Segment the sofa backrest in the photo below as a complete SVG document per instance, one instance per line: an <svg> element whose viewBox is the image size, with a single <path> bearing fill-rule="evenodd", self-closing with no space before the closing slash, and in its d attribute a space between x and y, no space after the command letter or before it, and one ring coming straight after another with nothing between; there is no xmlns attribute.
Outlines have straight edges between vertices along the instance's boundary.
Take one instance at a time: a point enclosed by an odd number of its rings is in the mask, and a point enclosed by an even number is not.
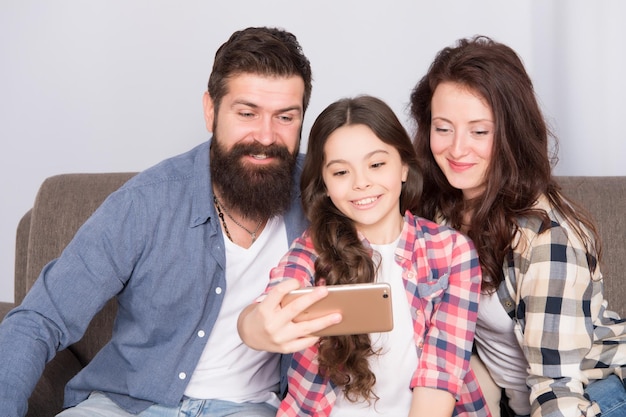
<svg viewBox="0 0 626 417"><path fill-rule="evenodd" d="M626 317L626 176L591 177L577 176L563 176L556 178L562 187L565 195L573 200L589 211L595 221L602 240L603 250L603 259L600 265L604 280L606 297L609 303L609 309L618 312L621 317Z"/></svg>
<svg viewBox="0 0 626 417"><path fill-rule="evenodd" d="M20 303L46 263L59 256L79 228L108 195L130 179L136 173L101 173L97 174L64 174L47 178L41 186L31 210L25 214L18 226L16 245L15 286L15 304ZM601 266L605 280L606 295L609 301L609 308L626 318L626 177L557 177L564 193L587 209L597 222L604 247L604 259ZM70 348L84 366L110 338L116 305L112 300L93 320L82 340Z"/></svg>
<svg viewBox="0 0 626 417"><path fill-rule="evenodd" d="M103 201L110 194L132 177L136 173L96 173L94 174L63 174L47 178L41 185L32 208L22 219L18 225L16 244L15 285L15 303L19 304L33 284L46 264L59 256L79 228ZM82 340L70 348L84 366L110 338L116 306L115 301L110 301L102 311L95 316Z"/></svg>

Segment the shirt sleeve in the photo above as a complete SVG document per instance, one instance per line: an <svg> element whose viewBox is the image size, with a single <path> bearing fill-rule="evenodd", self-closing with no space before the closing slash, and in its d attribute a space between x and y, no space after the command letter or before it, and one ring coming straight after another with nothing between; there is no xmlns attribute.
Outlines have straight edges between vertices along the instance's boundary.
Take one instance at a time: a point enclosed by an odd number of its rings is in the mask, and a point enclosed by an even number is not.
<svg viewBox="0 0 626 417"><path fill-rule="evenodd" d="M527 382L531 389L532 416L595 416L598 409L583 396L586 379L581 369L581 365L592 346L594 329L591 308L591 302L594 295L594 287L585 247L574 233L553 222L551 228L536 236L515 262L520 298L516 314L524 328L520 338L523 351L529 363L529 375Z"/></svg>
<svg viewBox="0 0 626 417"><path fill-rule="evenodd" d="M287 279L297 279L302 287L309 286L313 286L315 270L314 263L317 256L313 248L312 242L306 231L302 236L294 240L288 251L282 258L277 266L270 271L270 279L267 287L263 295L256 300L261 301L265 296L274 286Z"/></svg>
<svg viewBox="0 0 626 417"><path fill-rule="evenodd" d="M412 386L422 386L449 391L458 401L463 390L464 381L469 368L469 364L474 338L482 276L477 254L472 242L462 234L451 231L445 244L428 249L423 255L422 264L427 256L429 264L435 264L437 270L450 271L445 275L441 276L436 280L428 280L424 282L418 277L417 291L419 302L422 307L417 310L416 315L424 314L425 335L422 343L418 341L418 348L423 347ZM416 337L420 336L419 318L416 322Z"/></svg>

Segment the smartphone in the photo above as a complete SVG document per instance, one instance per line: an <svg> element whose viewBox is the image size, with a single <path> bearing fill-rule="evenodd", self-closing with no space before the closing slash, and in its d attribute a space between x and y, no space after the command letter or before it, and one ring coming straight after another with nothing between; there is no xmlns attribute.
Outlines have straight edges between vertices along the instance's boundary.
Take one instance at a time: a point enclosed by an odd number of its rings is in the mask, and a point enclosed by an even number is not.
<svg viewBox="0 0 626 417"><path fill-rule="evenodd" d="M337 312L343 314L341 322L314 333L317 336L329 336L385 332L393 329L393 320L391 290L389 283L362 283L364 284L328 285L328 295L310 306L295 318L295 322L305 321L321 317L325 315ZM305 287L288 293L283 299L282 306L286 305L297 297L312 291L314 287Z"/></svg>

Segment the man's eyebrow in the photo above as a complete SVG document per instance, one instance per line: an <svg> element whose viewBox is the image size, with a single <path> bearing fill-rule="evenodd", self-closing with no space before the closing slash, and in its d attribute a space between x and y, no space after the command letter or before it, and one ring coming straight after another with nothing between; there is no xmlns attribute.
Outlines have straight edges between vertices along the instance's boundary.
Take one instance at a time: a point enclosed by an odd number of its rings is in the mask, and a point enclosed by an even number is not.
<svg viewBox="0 0 626 417"><path fill-rule="evenodd" d="M302 112L302 107L298 105L293 105L295 106L291 106L281 109L279 109L278 112L281 113L287 112L294 111Z"/></svg>
<svg viewBox="0 0 626 417"><path fill-rule="evenodd" d="M237 105L241 105L256 109L260 108L260 106L255 103L244 100L235 100L232 105L232 107L236 106ZM300 113L302 113L302 107L299 105L292 105L294 106L290 106L280 109L277 110L276 113L283 113L292 111L296 111Z"/></svg>
<svg viewBox="0 0 626 417"><path fill-rule="evenodd" d="M233 107L237 105L242 105L253 108L259 108L259 106L257 104L243 100L234 100L231 107Z"/></svg>

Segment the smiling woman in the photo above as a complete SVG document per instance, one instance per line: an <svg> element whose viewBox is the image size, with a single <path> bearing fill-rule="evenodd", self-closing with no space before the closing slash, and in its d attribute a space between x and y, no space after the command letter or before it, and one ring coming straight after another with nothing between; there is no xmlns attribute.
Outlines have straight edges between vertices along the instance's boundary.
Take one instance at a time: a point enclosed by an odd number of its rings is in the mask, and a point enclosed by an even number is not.
<svg viewBox="0 0 626 417"><path fill-rule="evenodd" d="M487 172L491 158L494 139L494 132L495 128L493 115L491 109L483 99L460 83L448 82L443 82L438 85L433 94L432 101L432 123L430 135L430 149L437 163L452 186L462 190L465 199L472 199L482 194L486 186Z"/></svg>
<svg viewBox="0 0 626 417"><path fill-rule="evenodd" d="M415 144L424 178L424 195L419 213L465 232L477 246L483 279L476 334L477 351L498 386L505 390L503 414L509 411L516 415L574 415L595 416L610 410L615 415L626 415L626 392L619 378L626 366L626 327L618 315L607 309L600 268L602 251L598 232L588 213L565 195L551 171L550 133L535 94L533 84L520 58L512 48L486 37L461 39L453 46L442 49L436 56L427 73L416 85L411 96L411 112L418 126Z"/></svg>

